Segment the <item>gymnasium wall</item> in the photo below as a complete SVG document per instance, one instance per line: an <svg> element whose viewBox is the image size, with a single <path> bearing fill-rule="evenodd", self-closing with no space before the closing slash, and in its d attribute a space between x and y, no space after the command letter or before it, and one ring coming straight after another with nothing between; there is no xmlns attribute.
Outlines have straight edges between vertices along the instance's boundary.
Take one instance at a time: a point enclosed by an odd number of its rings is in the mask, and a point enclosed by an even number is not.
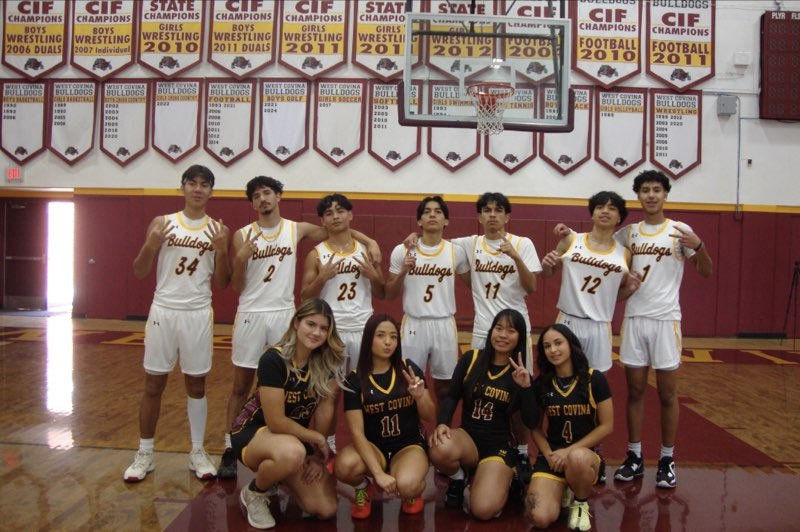
<svg viewBox="0 0 800 532"><path fill-rule="evenodd" d="M482 156L456 172L449 171L424 154L392 173L365 151L338 168L310 150L286 166L279 165L257 149L226 169L200 148L176 166L152 149L123 169L99 151L97 137L94 151L72 167L48 151L22 167L23 183L16 185L0 184L0 196L45 197L57 190L73 196L76 203L76 314L97 317L145 316L152 294L152 279L142 283L133 278L130 265L142 241L147 224L154 215L179 209L183 202L175 191L184 167L197 162L211 168L217 176L216 196L208 210L234 229L253 218L242 192L246 181L257 174L272 175L285 182L287 193L281 209L287 218L315 220L314 206L318 197L333 190L346 193L356 200L356 227L377 236L387 260L393 245L414 226L413 213L417 198L430 193L445 194L454 213L449 234L454 236L478 231L472 200L486 190L499 190L510 196L515 207L510 230L532 236L540 256L555 245L549 230L557 220L586 221L585 198L601 189L615 190L629 200L635 200L630 183L643 166L620 179L592 160L565 177L538 158L511 176ZM696 88L703 91L702 163L673 183L671 216L690 222L706 240L716 264L713 279L703 281L693 272L687 272L683 293L685 317L684 328L687 334L729 335L744 332L769 333L781 330L794 261L800 259L800 203L796 177L800 162L800 125L758 119L759 69L759 19L764 11L777 9L775 2L759 0L717 0L716 76ZM558 282L541 282L538 290L529 300L536 325L552 321ZM231 321L236 300L232 290L217 293L215 305L218 321ZM715 114L718 94L738 96L737 114L726 117ZM622 85L642 88L664 88L643 72ZM223 73L204 63L186 74L192 77L221 77ZM277 63L260 72L258 77L294 77L291 72ZM53 78L85 78L83 74L69 66L54 71ZM332 77L368 77L356 68L345 64ZM153 74L135 65L120 77L153 78ZM734 52L751 53L750 66L734 66ZM782 1L783 10L800 11L800 0ZM469 298L459 294L459 309L469 309ZM14 163L0 152L0 167L5 169ZM588 83L581 75L573 72L572 83ZM0 78L18 77L5 69L0 69ZM102 267L90 268L89 257ZM429 133L422 131L423 147ZM630 219L640 219L635 210ZM257 132L258 122L249 125Z"/></svg>

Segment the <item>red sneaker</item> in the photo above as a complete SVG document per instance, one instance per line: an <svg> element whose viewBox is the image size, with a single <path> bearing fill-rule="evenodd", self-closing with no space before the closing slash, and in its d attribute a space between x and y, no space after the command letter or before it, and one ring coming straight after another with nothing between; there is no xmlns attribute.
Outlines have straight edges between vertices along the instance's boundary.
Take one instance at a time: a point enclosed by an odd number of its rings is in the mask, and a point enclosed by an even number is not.
<svg viewBox="0 0 800 532"><path fill-rule="evenodd" d="M356 488L354 501L351 506L351 516L355 519L368 519L371 513L371 509L370 484L368 486L362 489Z"/></svg>
<svg viewBox="0 0 800 532"><path fill-rule="evenodd" d="M424 501L422 497L417 497L413 498L403 499L401 507L403 513L408 514L416 514L422 512L424 508Z"/></svg>

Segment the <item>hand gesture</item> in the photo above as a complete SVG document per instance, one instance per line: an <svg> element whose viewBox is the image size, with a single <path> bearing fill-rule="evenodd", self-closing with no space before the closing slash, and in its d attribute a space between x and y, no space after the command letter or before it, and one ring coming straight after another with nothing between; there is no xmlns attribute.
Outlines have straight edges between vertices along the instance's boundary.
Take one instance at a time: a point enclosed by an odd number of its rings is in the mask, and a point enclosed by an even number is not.
<svg viewBox="0 0 800 532"><path fill-rule="evenodd" d="M555 236L559 237L561 239L569 235L572 231L566 224L562 223L558 223L554 228L553 232Z"/></svg>
<svg viewBox="0 0 800 532"><path fill-rule="evenodd" d="M687 228L683 228L678 225L673 226L677 231L677 233L673 233L669 235L670 237L677 238L683 248L688 248L693 250L699 246L702 242L699 236Z"/></svg>
<svg viewBox="0 0 800 532"><path fill-rule="evenodd" d="M160 249L161 245L166 241L170 234L176 227L170 223L168 218L165 217L163 223L160 225L157 224L152 227L146 238L145 246L151 249L156 250Z"/></svg>
<svg viewBox="0 0 800 532"><path fill-rule="evenodd" d="M301 476L302 482L307 485L313 484L323 478L324 474L324 467L318 456L310 456L306 457Z"/></svg>
<svg viewBox="0 0 800 532"><path fill-rule="evenodd" d="M438 445L445 443L445 441L450 439L451 437L450 427L444 424L439 424L436 428L430 438L429 443L430 447L434 447Z"/></svg>
<svg viewBox="0 0 800 532"><path fill-rule="evenodd" d="M397 487L397 483L396 478L384 472L374 477L376 483L381 490L390 495L399 495Z"/></svg>
<svg viewBox="0 0 800 532"><path fill-rule="evenodd" d="M380 281L381 277L380 274L371 261L363 253L359 256L353 256L353 260L358 264L361 272L365 277L371 281Z"/></svg>
<svg viewBox="0 0 800 532"><path fill-rule="evenodd" d="M376 241L371 241L366 245L368 258L374 263L378 264L382 262L382 256L380 248Z"/></svg>
<svg viewBox="0 0 800 532"><path fill-rule="evenodd" d="M542 257L541 263L543 267L548 267L552 269L556 269L560 262L561 255L555 250L553 250Z"/></svg>
<svg viewBox="0 0 800 532"><path fill-rule="evenodd" d="M221 218L218 222L212 219L204 231L204 235L210 240L215 251L227 250L228 246L228 233L227 229L223 224Z"/></svg>
<svg viewBox="0 0 800 532"><path fill-rule="evenodd" d="M262 235L261 231L252 236L252 228L248 228L247 236L239 249L236 257L243 262L248 261L256 253L257 249L256 243Z"/></svg>
<svg viewBox="0 0 800 532"><path fill-rule="evenodd" d="M515 383L522 388L529 388L531 385L531 373L527 370L523 364L522 354L520 351L517 355L517 361L515 362L513 358L509 358L509 362L513 369L512 377Z"/></svg>
<svg viewBox="0 0 800 532"><path fill-rule="evenodd" d="M338 264L341 260L334 262L335 254L333 252L325 263L323 263L320 258L319 262L318 275L326 281L331 279L337 274L338 268Z"/></svg>
<svg viewBox="0 0 800 532"><path fill-rule="evenodd" d="M519 258L519 254L512 244L508 241L505 235L501 238L501 242L498 248L499 251L515 260Z"/></svg>
<svg viewBox="0 0 800 532"><path fill-rule="evenodd" d="M403 244L407 249L411 249L416 248L419 237L418 233L410 233L403 242Z"/></svg>
<svg viewBox="0 0 800 532"><path fill-rule="evenodd" d="M405 256L402 264L401 273L407 273L413 269L416 264L416 260L417 256L413 251L409 251Z"/></svg>
<svg viewBox="0 0 800 532"><path fill-rule="evenodd" d="M408 385L407 387L409 394L413 397L415 401L420 399L424 393L425 389L424 382L420 377L418 377L410 367L402 368L402 373Z"/></svg>

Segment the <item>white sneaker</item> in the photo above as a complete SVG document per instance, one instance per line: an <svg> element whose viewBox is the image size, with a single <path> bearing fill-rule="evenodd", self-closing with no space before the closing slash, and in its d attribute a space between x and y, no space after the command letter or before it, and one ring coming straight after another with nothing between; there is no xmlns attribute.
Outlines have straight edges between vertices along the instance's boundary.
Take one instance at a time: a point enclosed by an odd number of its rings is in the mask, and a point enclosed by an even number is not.
<svg viewBox="0 0 800 532"><path fill-rule="evenodd" d="M591 529L590 515L588 502L586 501L581 502L575 501L570 507L568 526L570 530L587 531Z"/></svg>
<svg viewBox="0 0 800 532"><path fill-rule="evenodd" d="M153 453L139 450L136 454L133 463L125 470L123 477L126 482L138 482L144 479L148 473L154 470L153 457Z"/></svg>
<svg viewBox="0 0 800 532"><path fill-rule="evenodd" d="M206 451L202 449L193 450L189 456L189 469L195 472L197 478L203 480L216 478L217 474L217 470Z"/></svg>
<svg viewBox="0 0 800 532"><path fill-rule="evenodd" d="M266 529L274 527L276 522L269 509L269 496L265 493L258 493L251 490L246 486L240 490L240 501L246 514L249 524L253 527L259 529Z"/></svg>

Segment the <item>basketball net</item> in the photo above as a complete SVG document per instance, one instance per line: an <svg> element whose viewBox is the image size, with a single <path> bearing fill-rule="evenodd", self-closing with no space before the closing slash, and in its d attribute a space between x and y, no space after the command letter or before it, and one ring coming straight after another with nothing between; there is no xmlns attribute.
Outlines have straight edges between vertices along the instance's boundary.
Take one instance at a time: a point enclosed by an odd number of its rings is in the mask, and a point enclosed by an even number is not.
<svg viewBox="0 0 800 532"><path fill-rule="evenodd" d="M467 93L476 109L477 131L483 135L491 135L501 133L503 129L503 114L507 100L514 94L515 90L509 83L484 82L473 84L467 88Z"/></svg>

